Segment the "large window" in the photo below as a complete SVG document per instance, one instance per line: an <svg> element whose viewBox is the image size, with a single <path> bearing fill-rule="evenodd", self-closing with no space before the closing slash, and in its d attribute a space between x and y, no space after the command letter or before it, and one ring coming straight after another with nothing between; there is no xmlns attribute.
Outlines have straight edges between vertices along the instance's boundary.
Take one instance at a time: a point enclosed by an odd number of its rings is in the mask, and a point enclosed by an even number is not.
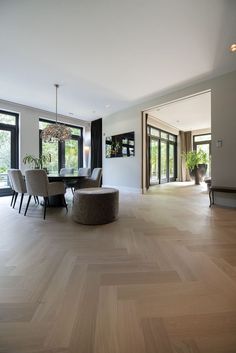
<svg viewBox="0 0 236 353"><path fill-rule="evenodd" d="M44 142L41 138L39 139L40 143L40 154L46 154L50 153L51 157L51 162L48 162L45 166L50 174L55 174L59 172L61 168L74 168L75 170L83 166L83 132L82 128L68 125L72 129L72 134L71 139L64 142ZM39 122L39 133L48 125L53 123L46 120L41 119Z"/></svg>
<svg viewBox="0 0 236 353"><path fill-rule="evenodd" d="M11 191L8 178L8 169L13 168L18 168L18 122L19 118L18 114L10 112L0 110L0 196L10 195Z"/></svg>
<svg viewBox="0 0 236 353"><path fill-rule="evenodd" d="M174 135L164 131L148 126L147 129L149 145L149 167L150 181L150 185L158 184L173 181L175 181L177 176L177 137Z"/></svg>

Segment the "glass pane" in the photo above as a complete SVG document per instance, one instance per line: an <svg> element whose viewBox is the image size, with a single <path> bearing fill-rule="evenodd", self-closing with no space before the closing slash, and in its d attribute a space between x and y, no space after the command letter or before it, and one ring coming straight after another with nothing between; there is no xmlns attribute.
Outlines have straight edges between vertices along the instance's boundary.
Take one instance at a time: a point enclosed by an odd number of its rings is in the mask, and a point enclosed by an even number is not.
<svg viewBox="0 0 236 353"><path fill-rule="evenodd" d="M44 166L44 168L47 168L49 174L57 174L58 172L58 142L43 142L42 140L42 153L43 155L47 155L50 154L51 156L51 162L47 162Z"/></svg>
<svg viewBox="0 0 236 353"><path fill-rule="evenodd" d="M12 125L16 125L16 120L15 116L10 115L2 113L0 113L0 123Z"/></svg>
<svg viewBox="0 0 236 353"><path fill-rule="evenodd" d="M204 144L197 144L196 147L197 152L201 151L199 150L204 150L202 151L206 152L208 159L209 163L208 161L207 168L206 177L210 177L211 175L211 171L210 154L210 144L208 143Z"/></svg>
<svg viewBox="0 0 236 353"><path fill-rule="evenodd" d="M152 128L150 130L150 135L159 137L160 135L160 131L158 129Z"/></svg>
<svg viewBox="0 0 236 353"><path fill-rule="evenodd" d="M165 141L161 141L161 180L166 181L167 177L167 143Z"/></svg>
<svg viewBox="0 0 236 353"><path fill-rule="evenodd" d="M169 134L169 140L175 142L176 142L176 136Z"/></svg>
<svg viewBox="0 0 236 353"><path fill-rule="evenodd" d="M194 136L194 141L197 142L206 141L210 141L211 139L211 134L206 134L208 135L202 135Z"/></svg>
<svg viewBox="0 0 236 353"><path fill-rule="evenodd" d="M164 132L161 132L161 138L166 139L168 139L168 134Z"/></svg>
<svg viewBox="0 0 236 353"><path fill-rule="evenodd" d="M81 136L81 129L79 128L74 128L70 127L71 131L71 133L72 135Z"/></svg>
<svg viewBox="0 0 236 353"><path fill-rule="evenodd" d="M174 146L173 144L169 144L169 178L174 178Z"/></svg>
<svg viewBox="0 0 236 353"><path fill-rule="evenodd" d="M158 140L156 139L151 139L150 144L150 184L159 183L158 166Z"/></svg>
<svg viewBox="0 0 236 353"><path fill-rule="evenodd" d="M9 131L0 130L0 188L4 188L9 187L8 178L7 173L9 168L11 168L11 132Z"/></svg>
<svg viewBox="0 0 236 353"><path fill-rule="evenodd" d="M39 129L42 130L52 123L54 122L49 122L39 121Z"/></svg>
<svg viewBox="0 0 236 353"><path fill-rule="evenodd" d="M65 141L65 168L71 168L78 169L78 157L79 153L78 146L78 140L71 140L73 139Z"/></svg>

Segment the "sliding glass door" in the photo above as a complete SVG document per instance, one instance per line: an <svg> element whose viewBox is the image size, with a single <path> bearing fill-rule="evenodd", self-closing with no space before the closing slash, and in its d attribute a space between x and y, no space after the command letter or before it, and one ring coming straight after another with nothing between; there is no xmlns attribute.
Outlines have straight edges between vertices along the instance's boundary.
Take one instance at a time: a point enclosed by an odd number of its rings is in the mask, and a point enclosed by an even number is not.
<svg viewBox="0 0 236 353"><path fill-rule="evenodd" d="M0 196L11 195L11 190L8 177L8 169L13 168L18 168L18 114L13 113L0 110Z"/></svg>
<svg viewBox="0 0 236 353"><path fill-rule="evenodd" d="M149 157L150 185L152 185L169 182L171 181L175 181L177 176L177 140L176 136L171 134L152 127L148 125Z"/></svg>

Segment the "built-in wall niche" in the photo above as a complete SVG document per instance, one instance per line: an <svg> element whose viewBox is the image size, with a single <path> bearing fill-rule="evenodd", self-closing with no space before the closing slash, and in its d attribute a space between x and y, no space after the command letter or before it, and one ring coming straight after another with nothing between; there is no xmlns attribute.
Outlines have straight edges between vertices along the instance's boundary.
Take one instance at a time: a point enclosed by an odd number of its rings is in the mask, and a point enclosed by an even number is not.
<svg viewBox="0 0 236 353"><path fill-rule="evenodd" d="M127 157L133 157L135 154L135 133L133 132L127 132L129 133L125 133L117 135L106 137L105 144L106 149L105 154L106 152L106 158Z"/></svg>

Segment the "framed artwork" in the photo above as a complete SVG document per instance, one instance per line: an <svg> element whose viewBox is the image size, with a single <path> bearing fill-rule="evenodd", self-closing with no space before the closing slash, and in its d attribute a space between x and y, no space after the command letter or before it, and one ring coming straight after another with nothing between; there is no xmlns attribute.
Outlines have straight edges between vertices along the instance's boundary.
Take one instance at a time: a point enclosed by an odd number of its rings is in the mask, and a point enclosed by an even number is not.
<svg viewBox="0 0 236 353"><path fill-rule="evenodd" d="M135 155L135 133L133 132L127 132L129 133L125 133L117 135L106 137L105 144L105 148L106 158L128 157L131 157Z"/></svg>

